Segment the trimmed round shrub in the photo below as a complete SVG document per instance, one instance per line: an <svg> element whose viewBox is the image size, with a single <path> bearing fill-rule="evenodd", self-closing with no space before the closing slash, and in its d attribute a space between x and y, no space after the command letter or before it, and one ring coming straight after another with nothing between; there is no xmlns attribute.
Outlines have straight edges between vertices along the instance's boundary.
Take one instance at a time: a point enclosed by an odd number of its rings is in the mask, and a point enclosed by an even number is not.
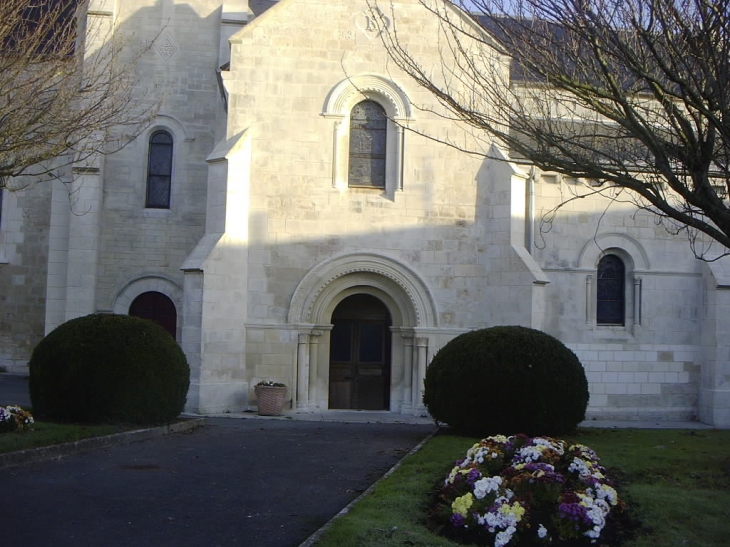
<svg viewBox="0 0 730 547"><path fill-rule="evenodd" d="M34 413L37 419L91 423L123 423L152 424L169 422L178 416L183 409L189 385L190 370L185 356L177 343L162 327L151 321L125 315L93 314L66 322L47 335L34 349L29 365L29 390Z"/></svg>
<svg viewBox="0 0 730 547"><path fill-rule="evenodd" d="M555 338L537 330L516 326L500 326L466 333L454 338L437 353L426 371L423 401L432 417L439 422L446 423L458 432L478 436L497 434L557 435L574 429L584 418L589 396L587 382L583 368L576 355Z"/></svg>

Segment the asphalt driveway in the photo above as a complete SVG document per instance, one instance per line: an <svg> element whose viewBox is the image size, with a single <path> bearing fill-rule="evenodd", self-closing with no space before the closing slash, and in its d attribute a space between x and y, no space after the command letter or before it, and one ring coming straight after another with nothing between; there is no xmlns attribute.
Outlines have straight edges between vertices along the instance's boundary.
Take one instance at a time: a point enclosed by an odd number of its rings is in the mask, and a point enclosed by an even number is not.
<svg viewBox="0 0 730 547"><path fill-rule="evenodd" d="M181 433L0 471L0 491L3 497L0 512L0 544L4 547L81 546L85 547L204 546L296 547L368 487L435 429L433 425L366 423L331 423L276 419L272 420L216 418L207 420L207 425L190 433Z"/></svg>

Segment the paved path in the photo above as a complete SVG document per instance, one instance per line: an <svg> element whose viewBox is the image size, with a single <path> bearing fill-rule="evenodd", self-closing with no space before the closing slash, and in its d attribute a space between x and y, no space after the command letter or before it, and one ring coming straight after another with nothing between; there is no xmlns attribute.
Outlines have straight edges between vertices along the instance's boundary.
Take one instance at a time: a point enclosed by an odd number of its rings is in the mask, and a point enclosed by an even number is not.
<svg viewBox="0 0 730 547"><path fill-rule="evenodd" d="M150 440L0 471L0 488L4 508L0 512L0 544L4 547L92 547L198 546L296 547L380 477L433 430L433 426L405 424L332 423L286 420L249 420L214 418L204 427L187 434L175 434Z"/></svg>
<svg viewBox="0 0 730 547"><path fill-rule="evenodd" d="M187 434L177 434L0 471L0 490L3 507L0 511L0 547L136 547L197 546L296 547L381 476L436 428L425 419L411 419L412 423L386 423L404 418L386 413L330 412L265 419L209 418L206 426ZM0 404L28 404L26 379L0 374ZM664 422L586 422L582 425L608 427L709 427L694 423Z"/></svg>

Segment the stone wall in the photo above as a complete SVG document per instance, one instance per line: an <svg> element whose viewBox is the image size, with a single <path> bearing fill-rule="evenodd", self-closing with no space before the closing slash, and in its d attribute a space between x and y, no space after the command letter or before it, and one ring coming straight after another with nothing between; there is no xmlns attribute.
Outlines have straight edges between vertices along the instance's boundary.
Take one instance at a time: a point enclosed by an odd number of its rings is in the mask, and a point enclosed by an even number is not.
<svg viewBox="0 0 730 547"><path fill-rule="evenodd" d="M701 353L699 347L673 344L576 344L570 346L584 365L589 384L590 398L587 418L626 420L652 419L665 420L691 420L699 418L697 408Z"/></svg>
<svg viewBox="0 0 730 547"><path fill-rule="evenodd" d="M574 349L585 366L591 393L589 415L598 418L633 419L687 419L697 417L700 372L705 363L702 348L702 335L705 307L701 262L695 259L686 238L673 236L648 213L637 210L624 200L612 201L608 197L590 196L575 200L562 207L549 225L541 224L544 214L574 195L589 192L590 185L547 175L539 178L536 187L536 235L533 253L551 281L546 290L546 330ZM618 255L626 265L624 325L601 325L596 323L596 268L599 260L606 252Z"/></svg>
<svg viewBox="0 0 730 547"><path fill-rule="evenodd" d="M108 158L106 162L97 294L96 303L99 310L111 310L125 287L139 278L162 278L181 289L183 284L182 264L204 233L207 184L207 166L204 160L214 147L216 136L222 136L225 118L224 106L216 76L219 60L220 2L216 0L197 0L193 2L151 2L140 0L118 3L119 34L134 33L133 46L155 41L137 62L137 76L140 82L139 99L144 104L156 104L159 112L140 136L121 151ZM147 165L150 136L157 130L167 131L174 139L170 209L145 209ZM183 302L178 298L174 302L181 318Z"/></svg>
<svg viewBox="0 0 730 547"><path fill-rule="evenodd" d="M27 372L27 363L33 349L43 336L46 299L46 276L48 265L48 248L51 182L44 181L13 192L3 190L2 218L0 218L0 364L7 372L21 374Z"/></svg>
<svg viewBox="0 0 730 547"><path fill-rule="evenodd" d="M373 75L387 80L413 104L432 104L434 99L391 66L377 36L369 36L361 22L368 8L365 2L330 2L326 6L311 2L290 2L275 7L234 37L231 71L226 80L230 94L229 136L248 128L253 133L253 161L251 178L249 284L256 289L249 303L249 321L285 323L289 303L299 280L312 268L325 259L350 252L377 250L413 268L426 280L439 307L439 324L459 328L496 321L497 317L516 323L532 322L531 285L533 277L511 248L510 177L496 176L483 162L421 136L417 132L444 132L443 122L428 112L400 113L415 132L406 132L403 141L402 179L395 189L377 190L343 187L335 174L339 160L337 139L343 122L333 113L325 112L329 98L343 80ZM436 21L427 21L409 29L407 40L418 43L426 59L438 60L438 49L430 38L436 31ZM398 5L405 19L421 12L417 2L403 2ZM373 93L384 105L388 107L388 99ZM324 17L330 22L325 28L320 24Z"/></svg>

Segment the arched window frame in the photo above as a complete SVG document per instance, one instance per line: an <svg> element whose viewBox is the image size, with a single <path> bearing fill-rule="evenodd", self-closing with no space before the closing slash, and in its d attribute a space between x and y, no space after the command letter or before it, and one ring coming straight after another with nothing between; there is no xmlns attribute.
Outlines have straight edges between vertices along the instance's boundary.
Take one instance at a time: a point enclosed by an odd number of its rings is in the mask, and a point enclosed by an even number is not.
<svg viewBox="0 0 730 547"><path fill-rule="evenodd" d="M156 130L150 135L148 149L147 178L145 208L152 209L169 209L171 202L172 174L173 167L174 141L172 134L165 130Z"/></svg>
<svg viewBox="0 0 730 547"><path fill-rule="evenodd" d="M325 100L322 116L333 120L332 186L339 191L348 190L350 114L354 106L366 100L370 100L379 104L384 110L387 116L386 133L385 186L377 188L389 199L394 199L396 192L403 190L404 154L405 142L404 129L413 120L410 101L401 88L393 82L383 77L375 75L359 75L343 80L332 89Z"/></svg>
<svg viewBox="0 0 730 547"><path fill-rule="evenodd" d="M587 241L577 256L577 265L586 273L585 280L586 298L585 302L586 322L590 328L603 330L604 335L608 330L617 336L632 336L635 332L636 327L642 325L642 307L643 291L642 274L652 270L648 255L640 243L632 237L625 234L613 233L599 234ZM597 271L599 262L604 256L610 254L615 255L622 260L625 268L624 303L624 324L598 324L597 319Z"/></svg>
<svg viewBox="0 0 730 547"><path fill-rule="evenodd" d="M132 280L118 290L111 307L114 314L127 315L132 302L140 295L147 292L159 292L170 298L178 312L176 340L181 340L182 330L183 288L168 278L155 275L143 275Z"/></svg>
<svg viewBox="0 0 730 547"><path fill-rule="evenodd" d="M594 255L593 269L595 273L587 276L587 285L589 302L587 304L588 322L595 328L607 330L612 330L617 334L623 332L628 335L632 335L636 326L641 325L642 278L637 273L637 264L643 266L642 271L648 270L642 247L630 247L633 252L629 252L624 246L618 247L611 246ZM599 266L604 257L612 255L622 262L624 270L623 277L623 308L622 321L607 321L599 320L599 279L600 275Z"/></svg>

